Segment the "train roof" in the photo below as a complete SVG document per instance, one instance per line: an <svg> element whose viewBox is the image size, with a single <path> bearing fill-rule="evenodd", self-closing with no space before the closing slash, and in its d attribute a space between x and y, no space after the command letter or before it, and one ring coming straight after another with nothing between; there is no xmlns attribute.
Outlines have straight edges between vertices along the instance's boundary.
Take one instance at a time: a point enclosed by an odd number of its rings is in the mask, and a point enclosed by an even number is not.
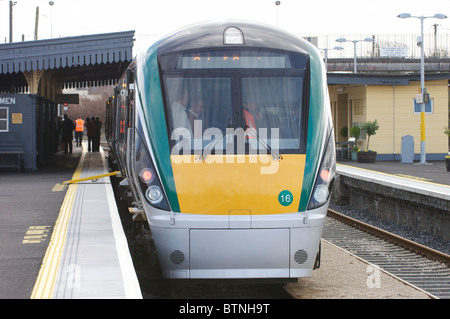
<svg viewBox="0 0 450 319"><path fill-rule="evenodd" d="M218 21L205 22L185 27L163 38L158 44L158 54L165 54L175 52L198 49L215 48L223 48L233 46L240 46L256 48L272 48L289 51L309 54L312 46L309 42L301 38L276 27L260 23L240 20L222 20ZM225 30L231 27L234 30L239 29L243 33L244 44L224 44L224 38Z"/></svg>

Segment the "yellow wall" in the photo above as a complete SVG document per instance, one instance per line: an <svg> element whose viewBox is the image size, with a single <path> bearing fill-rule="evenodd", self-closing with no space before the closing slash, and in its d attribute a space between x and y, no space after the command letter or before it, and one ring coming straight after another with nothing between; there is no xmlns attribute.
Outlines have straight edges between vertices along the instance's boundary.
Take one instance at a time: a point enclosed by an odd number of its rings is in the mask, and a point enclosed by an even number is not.
<svg viewBox="0 0 450 319"><path fill-rule="evenodd" d="M380 154L401 154L401 140L403 135L412 135L414 139L415 153L420 155L420 114L414 114L413 107L413 101L420 87L420 82L411 82L410 86L386 86L376 85L366 86L362 85L330 86L330 98L333 109L339 94L347 94L348 98L347 110L352 105L352 116L348 115L346 126L351 127L351 122L362 122L377 119L380 127L376 135L371 137L369 148L376 151ZM449 98L447 80L438 80L434 81L426 81L425 85L434 103L433 114L425 114L426 153L446 153L448 149L448 140L444 132L444 127L448 125L448 108ZM363 150L366 146L366 139L361 139L358 145ZM342 119L338 117L339 121L335 125L343 126ZM333 114L339 114L339 108L337 108ZM336 134L340 134L337 129Z"/></svg>

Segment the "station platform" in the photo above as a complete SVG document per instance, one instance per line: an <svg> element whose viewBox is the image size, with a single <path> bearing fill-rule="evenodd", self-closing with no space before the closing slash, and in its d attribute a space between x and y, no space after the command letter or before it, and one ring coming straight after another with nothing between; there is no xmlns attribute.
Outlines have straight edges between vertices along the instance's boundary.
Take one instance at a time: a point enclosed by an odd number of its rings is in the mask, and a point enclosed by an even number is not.
<svg viewBox="0 0 450 319"><path fill-rule="evenodd" d="M122 299L135 298L142 298L139 285L117 209L112 188L108 177L103 177L98 179L79 182L69 185L54 229L50 243L43 261L41 269L32 293L31 298L77 299L82 298L118 298ZM72 179L81 179L108 173L108 167L105 155L102 148L97 152L87 152L84 143L79 163Z"/></svg>
<svg viewBox="0 0 450 319"><path fill-rule="evenodd" d="M74 147L73 154L63 154L59 153L45 163L35 172L0 172L0 249L0 299L111 299L142 298L142 295L117 210L111 185L108 178L101 178L95 181L85 181L69 185L61 185L64 181L108 173L108 167L104 151L89 153L84 145L82 149ZM450 200L450 172L446 172L444 162L432 162L426 165L379 161L369 164L352 161L339 161L337 165L337 173L351 175L359 178L402 187L408 187Z"/></svg>
<svg viewBox="0 0 450 319"><path fill-rule="evenodd" d="M40 168L37 172L0 172L0 192L11 195L2 198L3 209L0 210L0 221L3 234L11 233L0 245L0 266L2 270L0 293L0 298L30 299L141 299L142 295L117 208L109 177L103 177L94 181L88 180L71 184L63 184L64 181L99 175L108 173L107 160L102 148L97 152L88 152L84 144L82 148L74 146L72 154L57 154Z"/></svg>
<svg viewBox="0 0 450 319"><path fill-rule="evenodd" d="M443 161L429 162L425 164L414 163L410 164L405 164L398 161L377 161L374 163L359 163L356 161L345 160L337 162L337 174L344 175L355 178L388 186L448 200L450 201L450 172L446 171L445 164Z"/></svg>

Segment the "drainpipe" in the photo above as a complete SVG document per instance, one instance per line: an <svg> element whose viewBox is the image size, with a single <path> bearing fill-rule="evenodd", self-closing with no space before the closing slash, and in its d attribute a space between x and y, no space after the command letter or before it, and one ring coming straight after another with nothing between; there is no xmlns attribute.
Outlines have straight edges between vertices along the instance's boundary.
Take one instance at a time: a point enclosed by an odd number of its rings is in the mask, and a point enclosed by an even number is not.
<svg viewBox="0 0 450 319"><path fill-rule="evenodd" d="M395 90L396 86L394 84L393 86L393 160L397 159L396 158L395 141Z"/></svg>

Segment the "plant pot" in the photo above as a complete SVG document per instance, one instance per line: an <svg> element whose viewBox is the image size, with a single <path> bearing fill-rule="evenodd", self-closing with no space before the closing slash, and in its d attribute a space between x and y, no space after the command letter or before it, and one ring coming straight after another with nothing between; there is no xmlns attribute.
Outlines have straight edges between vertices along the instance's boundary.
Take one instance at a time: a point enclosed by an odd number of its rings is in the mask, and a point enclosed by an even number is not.
<svg viewBox="0 0 450 319"><path fill-rule="evenodd" d="M445 163L447 172L448 171L450 171L450 158L445 158Z"/></svg>
<svg viewBox="0 0 450 319"><path fill-rule="evenodd" d="M351 151L351 159L356 161L357 159L357 152L355 151Z"/></svg>
<svg viewBox="0 0 450 319"><path fill-rule="evenodd" d="M357 159L359 163L374 163L376 158L377 152L369 151L367 152L357 152Z"/></svg>

